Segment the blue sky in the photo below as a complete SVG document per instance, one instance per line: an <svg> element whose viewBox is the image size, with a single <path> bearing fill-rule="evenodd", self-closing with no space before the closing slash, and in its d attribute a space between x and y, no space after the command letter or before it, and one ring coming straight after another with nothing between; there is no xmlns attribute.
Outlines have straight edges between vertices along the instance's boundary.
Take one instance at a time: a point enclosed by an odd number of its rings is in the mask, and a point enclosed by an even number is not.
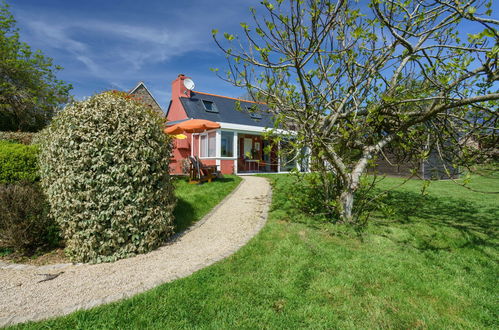
<svg viewBox="0 0 499 330"><path fill-rule="evenodd" d="M158 0L137 1L133 0L83 0L7 0L20 28L22 40L54 59L55 64L63 66L64 70L58 73L59 78L74 85L73 95L80 99L101 91L111 89L130 90L140 81L144 81L165 111L171 96L171 82L180 72L190 76L196 82L196 90L235 97L242 95L245 91L231 86L217 77L209 68L227 69L225 57L212 40L211 30L241 34L240 22L252 22L249 6L260 7L258 0L190 0L186 1ZM482 28L474 24L462 26L461 34L480 32Z"/></svg>
<svg viewBox="0 0 499 330"><path fill-rule="evenodd" d="M22 40L35 49L39 49L46 55L54 59L54 63L64 67L57 77L72 84L74 88L72 92L77 98L82 98L107 89L129 90L143 80L165 110L170 99L171 83L180 72L192 77L196 84L196 90L236 97L242 95L244 91L233 87L218 78L208 69L215 67L225 69L225 57L212 41L211 30L215 28L220 31L237 32L242 31L238 23L250 20L248 8L259 4L251 0L191 0L187 1L155 0L142 1L48 0L7 0L21 33Z"/></svg>

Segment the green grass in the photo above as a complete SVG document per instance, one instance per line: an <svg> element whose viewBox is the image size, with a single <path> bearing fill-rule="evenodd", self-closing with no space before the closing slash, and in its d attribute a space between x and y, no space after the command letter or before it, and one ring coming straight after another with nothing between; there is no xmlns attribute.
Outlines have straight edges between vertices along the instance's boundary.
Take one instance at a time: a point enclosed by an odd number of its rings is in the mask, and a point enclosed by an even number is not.
<svg viewBox="0 0 499 330"><path fill-rule="evenodd" d="M394 212L391 216L375 213L362 241L348 228L318 221L299 213L289 196L294 186L291 176L271 176L274 188L272 209L267 224L260 234L233 256L186 278L165 284L127 300L75 313L63 318L25 325L19 327L64 329L69 328L200 328L207 329L230 328L376 328L499 328L497 228L499 213L498 196L474 193L449 182L435 182L429 187L427 196L420 195L421 181L412 181L391 193L386 200ZM491 190L498 187L498 179L476 179L473 187ZM379 185L384 188L399 183L399 179L388 178Z"/></svg>
<svg viewBox="0 0 499 330"><path fill-rule="evenodd" d="M224 178L215 179L211 183L197 184L188 184L187 177L178 177L174 178L175 192L177 199L177 204L174 210L175 222L175 232L179 232L185 230L194 222L201 219L205 215L236 187L242 179L234 175L225 175Z"/></svg>

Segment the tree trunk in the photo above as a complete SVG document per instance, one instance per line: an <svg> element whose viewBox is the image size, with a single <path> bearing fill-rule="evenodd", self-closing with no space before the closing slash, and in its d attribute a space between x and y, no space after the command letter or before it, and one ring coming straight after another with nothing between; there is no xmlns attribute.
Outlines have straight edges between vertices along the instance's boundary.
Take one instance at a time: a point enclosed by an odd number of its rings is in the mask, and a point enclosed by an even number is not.
<svg viewBox="0 0 499 330"><path fill-rule="evenodd" d="M339 197L339 205L340 217L342 222L347 223L355 224L356 219L353 213L354 197L355 193L358 189L360 185L360 179L366 168L370 155L366 154L363 158L361 158L351 173L347 175L347 179L343 186L343 189Z"/></svg>
<svg viewBox="0 0 499 330"><path fill-rule="evenodd" d="M342 222L347 223L354 223L353 213L354 191L348 187L341 194L339 198L340 210L340 215Z"/></svg>

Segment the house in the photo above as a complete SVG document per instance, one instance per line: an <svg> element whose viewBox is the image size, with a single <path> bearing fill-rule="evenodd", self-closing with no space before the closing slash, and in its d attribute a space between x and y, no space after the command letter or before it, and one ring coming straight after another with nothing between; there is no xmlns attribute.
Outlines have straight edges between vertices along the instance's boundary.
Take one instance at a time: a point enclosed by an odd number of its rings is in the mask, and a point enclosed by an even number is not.
<svg viewBox="0 0 499 330"><path fill-rule="evenodd" d="M277 146L272 146L270 142L263 137L264 132L269 128L273 127L272 115L267 111L267 107L261 103L201 92L193 90L194 84L190 78L181 74L172 83L172 98L166 113L167 121L167 126L173 125L189 119L204 119L219 123L221 128L200 133L186 133L187 139L175 139L170 170L171 174L182 174L185 163L189 156L198 156L205 165L216 165L221 174L233 174L263 172L283 173L295 168L303 171L307 170L306 166L297 163L294 156L287 160L284 156L278 156L278 149L287 147L282 143ZM270 152L263 151L270 148Z"/></svg>
<svg viewBox="0 0 499 330"><path fill-rule="evenodd" d="M307 153L306 150L280 153L284 149L289 148L284 140L277 146L271 144L269 140L264 138L264 133L270 128L274 127L273 118L266 105L261 103L197 91L193 90L194 84L190 77L180 74L172 83L171 101L166 112L167 126L171 126L190 119L203 119L218 123L220 128L199 133L186 133L187 139L174 139L173 146L173 156L171 160L170 174L185 174L189 156L198 156L205 165L216 165L219 171L224 174L262 173L286 173L295 168L302 172L309 171L309 157L290 157L290 155ZM381 157L369 171L375 171L379 174L407 177L412 176L412 169L416 169L416 177L428 179L439 179L452 178L459 177L459 171L448 162L442 162L435 151L431 150L429 158L425 160L411 160L399 159L388 151L384 154L388 159ZM140 88L154 99L145 86L139 83L135 90Z"/></svg>
<svg viewBox="0 0 499 330"><path fill-rule="evenodd" d="M143 83L142 81L137 84L135 88L131 89L128 93L128 94L132 95L137 99L141 101L156 111L163 117L164 113L161 107L152 94L146 86L144 82Z"/></svg>
<svg viewBox="0 0 499 330"><path fill-rule="evenodd" d="M459 177L460 173L458 168L454 167L450 161L443 159L436 150L427 147L430 151L427 159L399 159L394 153L386 152L378 159L373 167L369 171L384 175L402 177L409 177L413 176L415 178L435 180L450 179L455 179Z"/></svg>

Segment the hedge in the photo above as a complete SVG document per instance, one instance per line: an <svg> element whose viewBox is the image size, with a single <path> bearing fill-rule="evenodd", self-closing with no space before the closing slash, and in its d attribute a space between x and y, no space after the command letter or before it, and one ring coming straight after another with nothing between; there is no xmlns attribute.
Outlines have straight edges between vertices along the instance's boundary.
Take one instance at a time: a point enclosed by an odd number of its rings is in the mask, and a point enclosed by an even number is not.
<svg viewBox="0 0 499 330"><path fill-rule="evenodd" d="M106 92L68 106L54 118L51 124L42 135L40 162L42 184L47 194L52 213L60 227L66 246L66 252L71 259L80 262L107 262L147 252L161 245L173 231L173 210L175 202L174 193L169 174L169 164L171 145L169 138L162 130L162 118L150 108L122 93L116 92Z"/></svg>
<svg viewBox="0 0 499 330"><path fill-rule="evenodd" d="M39 180L38 165L38 161L39 147L36 145L27 145L0 140L0 183L11 183L21 181L34 182Z"/></svg>
<svg viewBox="0 0 499 330"><path fill-rule="evenodd" d="M13 142L15 142L27 145L31 144L36 137L38 133L28 132L18 132L4 131L0 131L0 140L5 140Z"/></svg>

